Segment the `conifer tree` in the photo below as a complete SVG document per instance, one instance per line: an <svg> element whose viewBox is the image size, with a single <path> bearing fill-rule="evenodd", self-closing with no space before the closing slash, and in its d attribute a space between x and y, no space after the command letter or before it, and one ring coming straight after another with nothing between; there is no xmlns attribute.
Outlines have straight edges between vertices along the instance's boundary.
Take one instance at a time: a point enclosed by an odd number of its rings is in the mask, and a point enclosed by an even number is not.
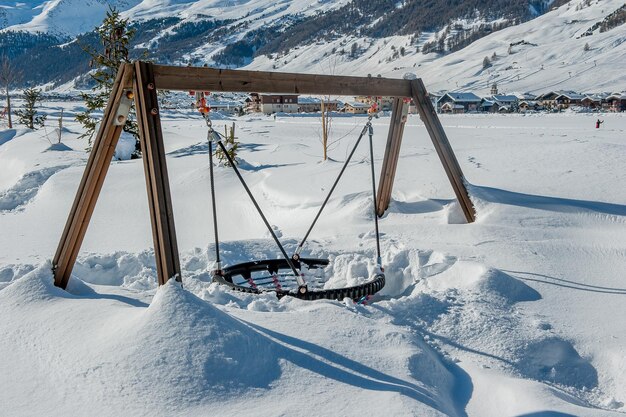
<svg viewBox="0 0 626 417"><path fill-rule="evenodd" d="M101 25L95 29L100 39L102 46L101 52L89 47L82 47L91 57L90 65L94 70L90 75L96 83L92 93L81 93L87 109L75 117L85 128L86 132L81 137L88 138L88 152L91 148L93 136L100 119L93 116L94 112L104 110L108 101L117 72L121 64L130 62L129 57L129 44L135 34L135 30L128 27L128 19L121 18L120 12L113 7L110 7ZM138 127L134 115L134 108L131 108L131 112L123 128L125 132L131 133L136 139L136 149L133 157L140 157L140 147L138 139Z"/></svg>
<svg viewBox="0 0 626 417"><path fill-rule="evenodd" d="M15 111L15 114L18 116L19 122L34 130L36 126L42 127L46 119L46 115L37 113L38 103L42 101L41 90L34 88L26 88L24 92L25 103L22 109Z"/></svg>

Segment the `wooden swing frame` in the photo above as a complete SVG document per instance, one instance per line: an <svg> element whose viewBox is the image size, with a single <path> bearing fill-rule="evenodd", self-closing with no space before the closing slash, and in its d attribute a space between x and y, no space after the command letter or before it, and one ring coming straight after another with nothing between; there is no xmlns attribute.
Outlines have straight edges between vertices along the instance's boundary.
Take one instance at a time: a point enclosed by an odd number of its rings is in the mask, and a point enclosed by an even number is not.
<svg viewBox="0 0 626 417"><path fill-rule="evenodd" d="M181 67L157 65L138 60L121 66L117 74L103 118L53 260L54 285L66 288L85 235L131 104L135 104L148 198L159 286L172 278L181 281L181 272L157 94L157 89L167 90L309 94L347 96L395 96L391 120L377 194L377 215L382 216L389 205L406 119L406 98L412 98L424 123L468 222L475 221L475 211L469 196L461 169L421 80L392 79L376 77L357 77L217 69L204 67Z"/></svg>

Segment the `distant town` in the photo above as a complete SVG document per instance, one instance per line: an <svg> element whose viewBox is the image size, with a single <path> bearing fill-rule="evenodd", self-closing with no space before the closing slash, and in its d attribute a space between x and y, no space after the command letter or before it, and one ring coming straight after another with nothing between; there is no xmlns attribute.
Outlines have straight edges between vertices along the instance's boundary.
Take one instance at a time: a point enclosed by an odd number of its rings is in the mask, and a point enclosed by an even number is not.
<svg viewBox="0 0 626 417"><path fill-rule="evenodd" d="M559 90L549 91L539 95L527 93L514 93L502 94L498 92L497 84L493 84L490 95L482 97L472 92L442 92L429 94L434 108L440 113L456 114L465 113L515 113L538 112L557 112L569 109L585 112L626 112L626 92L585 93ZM293 95L259 94L252 93L245 101L243 109L246 113L262 113L266 114L285 113L315 113L323 110L356 114L367 114L374 104L380 111L391 111L393 101L393 97L374 97L364 96L354 97L353 101L326 100L318 98ZM417 113L415 106L410 102L409 113ZM214 103L211 108L219 109L221 103Z"/></svg>

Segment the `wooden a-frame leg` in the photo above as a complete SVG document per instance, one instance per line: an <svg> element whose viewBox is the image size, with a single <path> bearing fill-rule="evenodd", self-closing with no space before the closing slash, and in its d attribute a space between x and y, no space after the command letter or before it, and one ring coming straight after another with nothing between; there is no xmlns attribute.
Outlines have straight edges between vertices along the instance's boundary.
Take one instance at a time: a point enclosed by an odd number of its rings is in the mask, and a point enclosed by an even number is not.
<svg viewBox="0 0 626 417"><path fill-rule="evenodd" d="M55 255L53 261L54 285L65 289L69 280L75 262L86 232L105 178L123 126L114 125L114 120L125 88L132 84L133 68L131 64L124 64L118 71L104 115L91 152Z"/></svg>
<svg viewBox="0 0 626 417"><path fill-rule="evenodd" d="M413 98L421 118L425 125L444 168L467 220L470 223L475 221L476 215L475 210L468 193L465 182L465 178L439 119L428 96L423 83L421 79L411 80L411 87Z"/></svg>
<svg viewBox="0 0 626 417"><path fill-rule="evenodd" d="M377 196L377 206L376 210L378 217L382 216L389 206L396 171L397 167L406 118L405 110L407 105L402 98L395 98L393 104L390 126L381 171Z"/></svg>
<svg viewBox="0 0 626 417"><path fill-rule="evenodd" d="M136 62L134 87L136 111L142 149L154 244L159 286L163 285L171 278L181 281L179 256L175 231L171 197L165 155L157 95L152 64L144 62Z"/></svg>

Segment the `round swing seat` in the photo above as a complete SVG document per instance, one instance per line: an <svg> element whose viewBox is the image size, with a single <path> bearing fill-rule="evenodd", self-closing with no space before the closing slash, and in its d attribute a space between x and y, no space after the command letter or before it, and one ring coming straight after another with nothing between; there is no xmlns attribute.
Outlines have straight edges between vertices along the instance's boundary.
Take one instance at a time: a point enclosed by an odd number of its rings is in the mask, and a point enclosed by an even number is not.
<svg viewBox="0 0 626 417"><path fill-rule="evenodd" d="M299 287L289 264L286 259L268 259L237 264L224 268L221 272L213 273L213 281L225 285L236 291L254 294L259 294L265 292L275 292L278 298L290 296L305 300L316 300L320 299L341 300L347 297L359 301L380 291L385 285L385 273L376 273L365 283L351 287L324 289L318 288ZM314 271L326 267L329 263L329 259L303 258L291 261L299 270Z"/></svg>

